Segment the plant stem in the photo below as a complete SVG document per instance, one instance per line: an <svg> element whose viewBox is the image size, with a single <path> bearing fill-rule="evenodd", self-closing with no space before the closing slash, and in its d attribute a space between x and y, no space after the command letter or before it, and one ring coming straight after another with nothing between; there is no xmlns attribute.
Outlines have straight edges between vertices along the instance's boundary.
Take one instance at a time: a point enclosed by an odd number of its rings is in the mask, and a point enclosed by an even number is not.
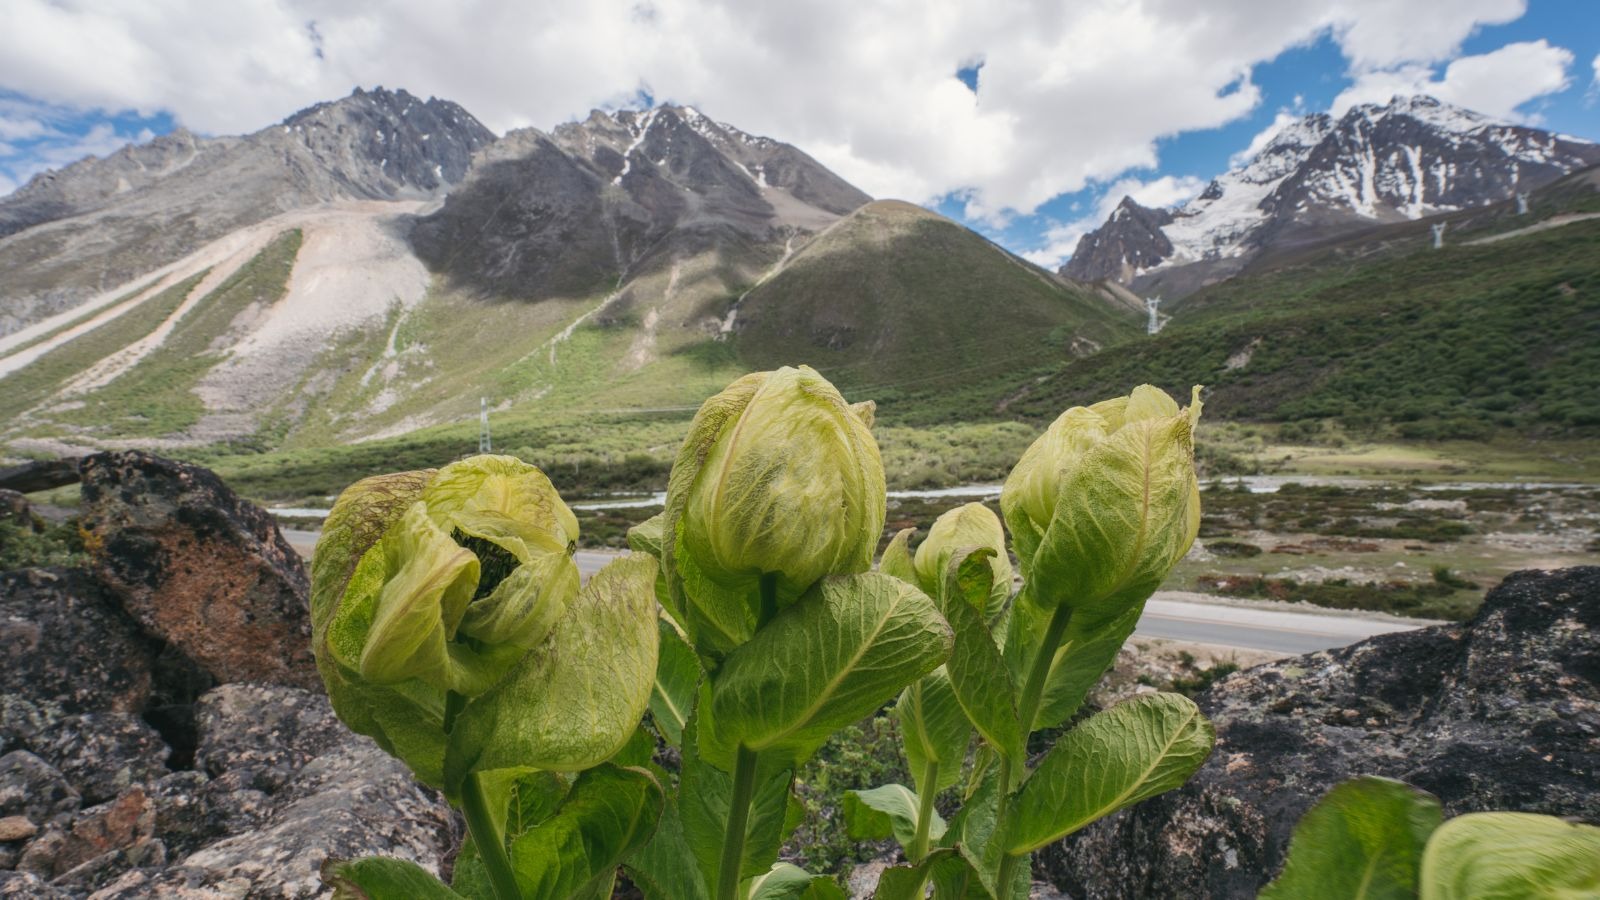
<svg viewBox="0 0 1600 900"><path fill-rule="evenodd" d="M1046 680L1072 616L1071 608L1065 604L1058 604L1055 608L1024 685L1018 709L1023 735L1022 750L1025 763L1028 742L1031 737ZM1013 779L1024 771L1024 766L1014 766L1010 757L1002 754L1000 765L1000 793L997 799L995 833L1002 833L1010 795L1014 788ZM1002 859L995 886L1005 897L1021 856L1007 854Z"/></svg>
<svg viewBox="0 0 1600 900"><path fill-rule="evenodd" d="M909 859L913 864L919 862L927 855L929 848L931 822L934 812L934 800L937 790L938 762L930 759L925 763L920 784L923 793L919 796L919 808L915 836L910 848Z"/></svg>
<svg viewBox="0 0 1600 900"><path fill-rule="evenodd" d="M768 623L777 614L777 573L765 573L760 576L759 583L761 604L757 626L758 629Z"/></svg>
<svg viewBox="0 0 1600 900"><path fill-rule="evenodd" d="M472 772L461 791L461 811L467 821L467 833L472 835L472 843L478 847L478 856L489 873L489 883L493 886L496 900L522 900L522 891L517 888L517 877L511 867L511 859L506 854L506 840L494 823L494 816L489 810L489 796L485 793L477 772Z"/></svg>
<svg viewBox="0 0 1600 900"><path fill-rule="evenodd" d="M740 877L750 810L754 792L758 759L756 752L740 746L736 755L733 787L720 865L716 900L738 900Z"/></svg>

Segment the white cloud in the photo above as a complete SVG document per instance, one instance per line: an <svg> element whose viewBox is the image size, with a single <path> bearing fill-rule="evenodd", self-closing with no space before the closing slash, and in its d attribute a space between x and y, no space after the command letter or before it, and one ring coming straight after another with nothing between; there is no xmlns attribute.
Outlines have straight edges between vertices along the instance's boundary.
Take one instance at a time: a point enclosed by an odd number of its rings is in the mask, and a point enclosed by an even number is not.
<svg viewBox="0 0 1600 900"><path fill-rule="evenodd" d="M1475 27L1519 16L1524 0L1215 0L1125 0L1088 4L1041 0L901 0L750 4L729 0L603 0L565 4L486 0L441 5L434 0L192 0L102 5L9 0L0 39L0 87L75 108L166 110L202 133L238 133L264 126L305 105L345 94L353 86L382 84L457 100L497 131L530 123L545 128L608 103L625 103L642 87L661 99L689 102L745 129L795 143L874 195L926 200L965 190L972 215L1000 221L1009 209L1026 214L1051 197L1157 163L1156 140L1184 131L1217 127L1252 112L1261 96L1248 73L1287 49L1331 33L1361 73L1448 59ZM955 78L956 67L980 57L985 62L976 96Z"/></svg>
<svg viewBox="0 0 1600 900"><path fill-rule="evenodd" d="M130 142L148 140L153 136L149 130L132 133L119 131L109 122L94 122L86 130L70 125L79 116L68 110L10 98L0 98L0 196L6 196L35 174L48 169L64 167L87 156L103 156L113 152Z"/></svg>
<svg viewBox="0 0 1600 900"><path fill-rule="evenodd" d="M1107 186L1100 194L1095 208L1089 215L1045 229L1043 246L1021 254L1034 263L1053 270L1070 258L1082 236L1104 223L1126 196L1143 206L1153 208L1176 206L1196 196L1208 184L1205 180L1191 176L1168 176L1146 181L1136 178L1123 178Z"/></svg>
<svg viewBox="0 0 1600 900"><path fill-rule="evenodd" d="M1410 65L1388 70L1363 73L1333 101L1333 110L1336 115L1360 103L1386 103L1395 95L1427 94L1449 103L1505 119L1533 123L1537 116L1519 113L1518 108L1533 100L1565 89L1571 83L1567 73L1575 58L1570 51L1542 40L1512 43L1488 53L1458 58L1450 63L1439 78L1427 65Z"/></svg>

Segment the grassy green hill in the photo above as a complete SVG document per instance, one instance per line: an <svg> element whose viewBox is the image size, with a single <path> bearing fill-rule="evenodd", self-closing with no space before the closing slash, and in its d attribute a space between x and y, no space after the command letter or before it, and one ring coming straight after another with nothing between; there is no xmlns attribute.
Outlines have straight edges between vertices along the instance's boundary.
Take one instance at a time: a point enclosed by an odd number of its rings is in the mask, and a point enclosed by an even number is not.
<svg viewBox="0 0 1600 900"><path fill-rule="evenodd" d="M1456 233L1463 242L1500 233L1504 240L1431 250L1421 238L1428 226L1416 223L1385 233L1382 240L1356 239L1295 260L1283 260L1204 290L1184 303L1163 332L1064 366L1011 405L1022 416L1045 418L1066 405L1092 400L1145 380L1178 391L1193 383L1207 384L1208 415L1234 420L1276 422L1335 420L1352 429L1415 439L1482 438L1500 429L1547 434L1600 434L1600 218L1514 235L1508 229L1538 221L1537 214L1510 221L1482 214ZM1595 192L1574 187L1569 179L1540 199L1548 217L1593 205Z"/></svg>
<svg viewBox="0 0 1600 900"><path fill-rule="evenodd" d="M745 296L738 307L735 346L740 361L751 370L804 362L817 368L850 394L877 398L882 416L905 422L967 421L1004 415L1005 399L1030 379L1138 334L1138 317L1126 309L1025 262L956 223L907 202L881 201L864 206L807 243L789 262Z"/></svg>

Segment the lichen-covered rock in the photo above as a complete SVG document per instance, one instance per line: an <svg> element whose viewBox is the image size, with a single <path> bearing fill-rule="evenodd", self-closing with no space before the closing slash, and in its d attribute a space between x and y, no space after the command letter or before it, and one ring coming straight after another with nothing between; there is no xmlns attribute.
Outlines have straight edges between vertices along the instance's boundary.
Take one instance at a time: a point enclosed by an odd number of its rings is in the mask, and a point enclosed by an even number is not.
<svg viewBox="0 0 1600 900"><path fill-rule="evenodd" d="M72 895L53 887L35 875L19 871L0 871L0 898L14 898L30 900L72 900Z"/></svg>
<svg viewBox="0 0 1600 900"><path fill-rule="evenodd" d="M87 803L96 804L111 800L131 786L148 783L168 774L166 762L171 750L158 733L139 717L128 713L106 712L65 716L51 729L29 742L25 747L60 771Z"/></svg>
<svg viewBox="0 0 1600 900"><path fill-rule="evenodd" d="M84 542L99 578L141 625L190 658L219 682L256 681L316 688L320 683L311 658L307 576L302 562L265 511L239 498L210 470L134 451L87 456L81 463L83 524L88 536Z"/></svg>
<svg viewBox="0 0 1600 900"><path fill-rule="evenodd" d="M78 808L82 798L61 773L34 754L23 750L17 750L0 757L0 817L22 816L36 825L41 825Z"/></svg>
<svg viewBox="0 0 1600 900"><path fill-rule="evenodd" d="M1358 774L1399 778L1439 795L1447 815L1498 808L1600 820L1600 567L1579 567L1559 572L1517 572L1488 594L1478 614L1467 624L1386 635L1333 651L1278 661L1228 676L1196 700L1217 726L1218 741L1212 757L1186 786L1115 815L1040 853L1035 871L1080 898L1251 898L1280 870L1293 827L1303 813L1333 785Z"/></svg>
<svg viewBox="0 0 1600 900"><path fill-rule="evenodd" d="M55 701L67 712L113 711L136 712L143 708L150 694L152 666L156 650L134 622L85 570L76 569L22 569L0 573L0 692L37 701Z"/></svg>
<svg viewBox="0 0 1600 900"><path fill-rule="evenodd" d="M336 717L322 694L282 687L251 684L232 684L219 687L205 694L197 705L198 728L203 736L196 751L196 766L215 775L242 768L288 771L297 769L319 754L347 739L350 733Z"/></svg>

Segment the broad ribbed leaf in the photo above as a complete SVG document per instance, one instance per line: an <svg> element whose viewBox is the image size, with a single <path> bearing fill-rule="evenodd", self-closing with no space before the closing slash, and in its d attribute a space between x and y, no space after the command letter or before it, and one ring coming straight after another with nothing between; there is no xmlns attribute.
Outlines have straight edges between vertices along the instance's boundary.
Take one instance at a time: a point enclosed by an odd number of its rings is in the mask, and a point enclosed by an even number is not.
<svg viewBox="0 0 1600 900"><path fill-rule="evenodd" d="M446 762L447 779L455 785L470 772L503 768L534 767L559 771L576 771L595 765L616 753L630 739L647 705L655 681L659 638L654 596L655 560L637 554L615 560L590 580L540 648L528 653L508 676L488 692L470 701L455 721Z"/></svg>
<svg viewBox="0 0 1600 900"><path fill-rule="evenodd" d="M1114 662L1119 651L1136 627L1144 608L1141 602L1113 620L1097 623L1086 617L1073 617L1047 675L1038 711L1030 730L1034 731L1056 727L1067 721L1078 711L1088 693ZM1051 614L1032 601L1029 590L1024 589L1012 604L1006 623L1005 661L1013 679L1022 680L1031 667L1039 636L1046 630Z"/></svg>
<svg viewBox="0 0 1600 900"><path fill-rule="evenodd" d="M1016 760L1021 756L1023 737L1016 706L1017 691L979 607L963 601L947 603L945 613L954 634L954 646L946 666L954 692L964 712L978 732L1000 752ZM960 568L976 568L987 573L988 565L980 553L975 553Z"/></svg>
<svg viewBox="0 0 1600 900"><path fill-rule="evenodd" d="M655 832L647 843L624 861L624 868L630 879L647 900L709 900L710 895L695 856L689 847L676 801L668 797Z"/></svg>
<svg viewBox="0 0 1600 900"><path fill-rule="evenodd" d="M881 555L878 568L880 572L900 579L912 585L921 587L913 563L913 558L909 550L909 539L915 532L915 528L906 528L896 533Z"/></svg>
<svg viewBox="0 0 1600 900"><path fill-rule="evenodd" d="M481 783L490 805L490 815L508 843L553 816L569 793L574 778L562 773L503 769L481 774ZM455 860L451 886L458 893L475 898L493 898L493 886L474 841L469 834Z"/></svg>
<svg viewBox="0 0 1600 900"><path fill-rule="evenodd" d="M982 612L986 621L998 613L1011 593L1013 574L1010 559L1006 553L1005 536L999 517L983 503L971 502L947 511L936 520L927 538L918 548L914 558L915 571L924 589L935 594L942 611L949 601L945 594L959 595Z"/></svg>
<svg viewBox="0 0 1600 900"><path fill-rule="evenodd" d="M610 883L616 868L626 856L644 844L652 833L663 808L664 794L653 776L645 770L603 765L580 774L556 814L511 842L511 861L524 900L562 900Z"/></svg>
<svg viewBox="0 0 1600 900"><path fill-rule="evenodd" d="M953 690L948 672L942 667L908 686L900 695L892 712L899 725L903 749L919 793L931 791L935 794L958 783L973 729ZM925 783L924 778L930 763L936 764L934 784Z"/></svg>
<svg viewBox="0 0 1600 900"><path fill-rule="evenodd" d="M1189 699L1180 695L1163 693L1138 696L1088 719L1061 738L1018 791L1004 835L1004 847L1009 854L1027 853L1072 833L1113 812L1183 784L1210 754L1215 738L1212 725Z"/></svg>
<svg viewBox="0 0 1600 900"><path fill-rule="evenodd" d="M1424 853L1421 866L1421 900L1575 900L1600 897L1600 827L1568 822L1552 816L1506 812L1466 814L1447 821L1434 834Z"/></svg>
<svg viewBox="0 0 1600 900"><path fill-rule="evenodd" d="M547 477L537 468L510 456L478 455L447 465L428 483L420 498L426 505L430 517L446 531L458 530L501 546L524 564L543 554L566 554L580 533L576 517L559 496Z"/></svg>
<svg viewBox="0 0 1600 900"><path fill-rule="evenodd" d="M750 900L844 900L845 895L832 880L824 876L815 876L791 864L781 862L774 865L768 872L747 881L744 886L744 896Z"/></svg>
<svg viewBox="0 0 1600 900"><path fill-rule="evenodd" d="M843 811L848 834L852 839L875 841L894 837L903 848L909 848L915 839L919 806L919 795L902 785L890 784L867 790L845 791ZM932 840L937 840L945 834L946 824L936 811L932 811L929 834Z"/></svg>
<svg viewBox="0 0 1600 900"><path fill-rule="evenodd" d="M707 886L716 884L733 791L733 775L701 757L699 750L704 742L697 733L703 724L701 710L706 709L708 689L703 686L699 703L684 732L678 796L680 816L687 845L700 866L702 876ZM752 877L767 871L778 854L789 815L793 772L775 753L759 757L754 795L746 828L741 877Z"/></svg>
<svg viewBox="0 0 1600 900"><path fill-rule="evenodd" d="M713 681L711 699L717 731L723 739L757 751L779 753L798 762L806 758L839 728L872 713L902 687L937 667L949 654L953 635L927 596L901 580L878 573L826 577L728 657Z"/></svg>
<svg viewBox="0 0 1600 900"><path fill-rule="evenodd" d="M326 859L321 868L322 882L333 888L334 900L462 900L463 896L443 884L436 876L411 861L386 857L369 857L355 860Z"/></svg>
<svg viewBox="0 0 1600 900"><path fill-rule="evenodd" d="M659 620L660 649L656 677L649 703L652 719L663 737L673 746L680 746L683 729L693 708L701 676L700 663L695 653L672 623L663 618Z"/></svg>
<svg viewBox="0 0 1600 900"><path fill-rule="evenodd" d="M1396 780L1363 776L1336 786L1303 816L1295 828L1283 873L1260 893L1261 900L1410 900L1417 896L1419 871L1424 847L1443 819L1439 803L1433 795Z"/></svg>

